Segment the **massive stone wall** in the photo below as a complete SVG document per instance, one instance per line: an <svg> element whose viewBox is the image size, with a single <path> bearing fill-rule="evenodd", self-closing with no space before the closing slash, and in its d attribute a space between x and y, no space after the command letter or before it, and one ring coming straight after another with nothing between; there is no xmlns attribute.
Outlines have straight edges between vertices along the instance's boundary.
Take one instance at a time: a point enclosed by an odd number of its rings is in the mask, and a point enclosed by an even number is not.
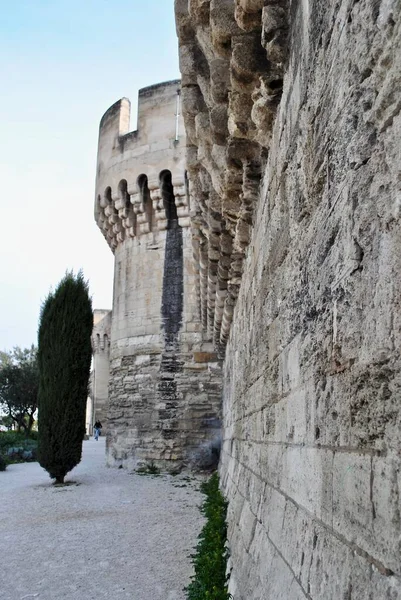
<svg viewBox="0 0 401 600"><path fill-rule="evenodd" d="M125 98L112 106L105 114L100 124L96 192L95 218L115 256L113 303L111 327L109 403L107 430L107 460L109 465L121 465L133 468L153 462L164 468L175 469L191 464L204 464L213 459L213 446L220 430L221 394L221 369L211 341L202 330L199 313L189 214L189 201L185 175L185 133L180 110L180 81L171 81L140 90L138 108L138 131L129 132L129 101Z"/></svg>
<svg viewBox="0 0 401 600"><path fill-rule="evenodd" d="M215 330L218 300L226 276L226 306L231 285L238 287L230 302L233 316L225 361L224 386L224 438L221 467L224 490L229 501L229 539L232 571L230 587L234 600L394 600L401 597L400 496L401 437L400 308L401 277L400 174L401 4L398 0L281 1L277 0L176 0L177 26L180 37L186 124L190 141L189 168L198 213L193 225L201 232L200 273L209 282L203 292ZM259 163L262 174L259 196L252 191L252 224L241 246L239 237L247 189L247 167ZM270 70L281 69L273 87L283 84L272 103L264 97ZM269 111L270 117L258 122L257 110ZM250 142L255 150L256 162L247 155ZM240 79L246 88L248 101L238 88ZM228 198L237 203L234 212L228 211ZM231 149L238 148L233 172ZM233 268L238 252L242 268ZM222 116L217 131L214 114Z"/></svg>

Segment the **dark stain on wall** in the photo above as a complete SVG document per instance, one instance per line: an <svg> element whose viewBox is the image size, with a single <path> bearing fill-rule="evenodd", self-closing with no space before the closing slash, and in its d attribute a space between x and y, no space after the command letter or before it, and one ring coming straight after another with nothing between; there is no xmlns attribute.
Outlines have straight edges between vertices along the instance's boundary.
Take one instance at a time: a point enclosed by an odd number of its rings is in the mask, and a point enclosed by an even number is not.
<svg viewBox="0 0 401 600"><path fill-rule="evenodd" d="M158 389L160 400L164 405L164 409L159 409L158 419L160 428L165 439L171 439L175 437L178 429L178 404L177 383L174 375L182 369L182 363L179 359L179 345L178 334L182 324L183 310L183 294L184 290L183 273L183 233L176 216L174 197L171 196L170 201L172 205L172 210L166 210L168 225L166 239L161 314L164 339L164 350L161 357L160 378Z"/></svg>
<svg viewBox="0 0 401 600"><path fill-rule="evenodd" d="M162 319L165 338L166 349L177 340L177 335L181 327L183 311L183 236L181 226L180 228L176 220L169 222L171 226L167 231L166 239L163 281L162 304Z"/></svg>

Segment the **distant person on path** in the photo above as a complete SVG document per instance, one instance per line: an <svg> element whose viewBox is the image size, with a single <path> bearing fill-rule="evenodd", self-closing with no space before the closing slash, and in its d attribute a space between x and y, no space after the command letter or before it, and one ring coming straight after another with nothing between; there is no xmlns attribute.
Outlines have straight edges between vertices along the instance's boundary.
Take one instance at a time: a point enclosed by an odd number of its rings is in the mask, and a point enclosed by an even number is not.
<svg viewBox="0 0 401 600"><path fill-rule="evenodd" d="M99 436L101 433L102 425L100 421L98 420L97 420L94 425L94 438L97 442L98 441Z"/></svg>

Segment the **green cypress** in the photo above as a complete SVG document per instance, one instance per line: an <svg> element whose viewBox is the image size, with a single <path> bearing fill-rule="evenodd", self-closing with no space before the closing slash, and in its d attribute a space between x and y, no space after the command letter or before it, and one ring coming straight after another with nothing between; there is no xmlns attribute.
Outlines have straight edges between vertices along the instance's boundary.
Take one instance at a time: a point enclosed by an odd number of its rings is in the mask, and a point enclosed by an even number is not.
<svg viewBox="0 0 401 600"><path fill-rule="evenodd" d="M85 432L85 419L91 360L91 335L93 324L92 300L89 296L88 285L81 271L76 275L68 271L54 291L49 293L41 308L38 337L38 361L40 377L39 393L38 438L38 458L41 465L57 483L63 483L65 475L81 461L83 439Z"/></svg>

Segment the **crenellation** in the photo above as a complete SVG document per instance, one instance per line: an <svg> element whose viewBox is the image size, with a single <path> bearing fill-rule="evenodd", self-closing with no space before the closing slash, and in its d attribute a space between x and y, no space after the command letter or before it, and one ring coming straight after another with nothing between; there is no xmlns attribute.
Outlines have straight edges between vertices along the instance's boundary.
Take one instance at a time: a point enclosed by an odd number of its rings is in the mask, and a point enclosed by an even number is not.
<svg viewBox="0 0 401 600"><path fill-rule="evenodd" d="M138 113L138 131L129 133L130 103L126 97L113 105L105 114L100 123L96 188L98 198L95 207L95 218L105 237L114 252L118 244L123 242L126 236L133 237L152 232L154 219L162 231L165 227L166 217L159 197L160 187L160 174L169 166L175 186L180 187L185 186L184 129L179 107L177 116L177 105L180 101L180 81L171 81L139 90ZM180 217L188 227L188 213L185 209L185 202L180 203Z"/></svg>

